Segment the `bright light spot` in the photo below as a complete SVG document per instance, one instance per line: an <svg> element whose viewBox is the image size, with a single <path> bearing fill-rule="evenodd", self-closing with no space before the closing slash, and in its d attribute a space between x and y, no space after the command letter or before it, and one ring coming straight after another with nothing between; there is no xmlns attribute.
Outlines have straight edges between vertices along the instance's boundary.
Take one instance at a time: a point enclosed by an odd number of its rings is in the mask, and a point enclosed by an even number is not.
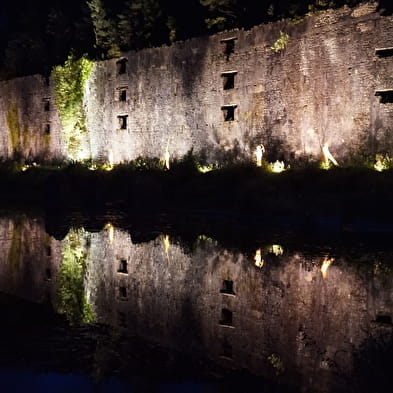
<svg viewBox="0 0 393 393"><path fill-rule="evenodd" d="M275 254L276 256L283 255L283 253L284 251L282 246L280 245L275 244L268 247L268 252L271 253Z"/></svg>
<svg viewBox="0 0 393 393"><path fill-rule="evenodd" d="M111 223L107 223L104 228L104 229L108 231L108 233L109 243L112 244L114 239L114 228L112 224Z"/></svg>
<svg viewBox="0 0 393 393"><path fill-rule="evenodd" d="M276 173L280 173L290 168L289 165L286 169L285 166L285 165L283 161L279 161L277 160L276 162L268 164L272 172Z"/></svg>
<svg viewBox="0 0 393 393"><path fill-rule="evenodd" d="M332 164L336 166L338 166L339 165L335 159L332 155L329 150L329 143L327 142L325 142L322 148L323 157L323 161L321 164L321 168L326 170L330 169Z"/></svg>
<svg viewBox="0 0 393 393"><path fill-rule="evenodd" d="M23 171L23 172L30 168L32 166L28 165L24 165L21 167L21 171Z"/></svg>
<svg viewBox="0 0 393 393"><path fill-rule="evenodd" d="M321 269L320 269L322 273L323 278L327 278L327 271L329 266L334 262L334 258L331 258L325 257L322 263Z"/></svg>
<svg viewBox="0 0 393 393"><path fill-rule="evenodd" d="M376 161L374 165L374 169L380 172L389 168L391 164L392 160L388 155L377 154L376 157Z"/></svg>
<svg viewBox="0 0 393 393"><path fill-rule="evenodd" d="M170 155L169 150L167 145L164 155L164 164L167 170L171 169L170 168Z"/></svg>
<svg viewBox="0 0 393 393"><path fill-rule="evenodd" d="M254 258L255 262L255 266L262 268L264 264L264 261L261 254L261 249L257 249L259 250L256 250L256 253Z"/></svg>
<svg viewBox="0 0 393 393"><path fill-rule="evenodd" d="M169 254L170 242L169 235L164 235L163 240L164 247L164 251L166 255L168 263L169 263Z"/></svg>
<svg viewBox="0 0 393 393"><path fill-rule="evenodd" d="M107 171L111 171L114 167L113 151L111 150L109 150L108 155L108 162L103 164L102 168Z"/></svg>
<svg viewBox="0 0 393 393"><path fill-rule="evenodd" d="M256 148L256 162L258 167L260 167L262 166L262 162L263 154L265 151L264 145L258 145Z"/></svg>
<svg viewBox="0 0 393 393"><path fill-rule="evenodd" d="M196 238L200 241L204 241L213 242L215 241L210 237L207 236L203 234L201 235L200 235Z"/></svg>
<svg viewBox="0 0 393 393"><path fill-rule="evenodd" d="M205 165L207 166L198 165L197 167L198 171L202 173L206 173L212 171L214 169L214 165Z"/></svg>

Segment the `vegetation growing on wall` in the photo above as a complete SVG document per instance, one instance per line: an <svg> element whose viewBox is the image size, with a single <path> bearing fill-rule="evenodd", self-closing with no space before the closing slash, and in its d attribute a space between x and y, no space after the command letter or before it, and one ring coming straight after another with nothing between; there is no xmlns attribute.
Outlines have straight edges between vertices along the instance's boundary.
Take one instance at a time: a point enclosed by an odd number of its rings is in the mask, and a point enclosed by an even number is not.
<svg viewBox="0 0 393 393"><path fill-rule="evenodd" d="M275 53L282 51L287 45L289 41L290 37L288 34L281 31L280 30L280 35L271 48Z"/></svg>
<svg viewBox="0 0 393 393"><path fill-rule="evenodd" d="M57 279L57 311L62 314L65 314L71 324L91 323L94 319L94 315L91 307L88 303L85 294L84 282L86 270L86 257L87 257L85 240L86 234L83 229L74 230L72 228L63 241L62 260Z"/></svg>
<svg viewBox="0 0 393 393"><path fill-rule="evenodd" d="M55 90L55 102L60 115L62 126L62 130L68 156L72 159L82 158L79 156L83 135L86 131L85 116L83 105L84 87L93 69L93 62L84 57L78 59L71 55L63 66L57 66L53 68L52 75L54 80Z"/></svg>
<svg viewBox="0 0 393 393"><path fill-rule="evenodd" d="M7 126L8 126L12 153L15 153L18 149L20 142L20 127L18 115L18 108L16 103L15 102L11 102L8 108L6 115Z"/></svg>

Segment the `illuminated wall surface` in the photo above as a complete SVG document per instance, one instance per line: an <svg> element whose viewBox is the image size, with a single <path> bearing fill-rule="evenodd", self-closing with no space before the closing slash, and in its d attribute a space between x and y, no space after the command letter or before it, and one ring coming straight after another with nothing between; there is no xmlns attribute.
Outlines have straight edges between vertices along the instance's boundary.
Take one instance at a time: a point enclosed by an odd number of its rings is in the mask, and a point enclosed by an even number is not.
<svg viewBox="0 0 393 393"><path fill-rule="evenodd" d="M0 222L0 291L38 302L48 299L73 322L83 322L84 318L113 326L120 334L143 338L167 348L179 350L210 360L230 369L238 368L303 386L303 391L318 392L347 391L354 368L365 357L364 348L385 335L392 335L393 296L392 252L345 252L334 249L330 255L320 252L305 252L286 249L284 245L266 245L247 254L227 250L211 239L201 236L193 251L186 251L166 235L161 235L149 242L134 244L128 232L108 226L99 233L90 233L81 229L72 231L61 241L48 237L40 220L2 218ZM76 297L85 301L82 312L74 310L69 290ZM71 267L74 262L83 264L83 275ZM378 357L382 356L383 346L378 346ZM62 279L68 274L67 284Z"/></svg>
<svg viewBox="0 0 393 393"><path fill-rule="evenodd" d="M367 3L354 9L344 8L308 16L299 24L282 21L256 27L248 31L236 30L176 43L171 46L124 53L125 57L96 63L84 87L83 104L83 131L77 152L67 150L55 99L55 85L53 75L48 81L40 75L0 82L0 157L10 157L18 150L25 156L68 156L76 159L89 157L117 162L143 156L163 157L167 148L172 158L181 156L191 149L195 152L204 151L211 161L220 161L226 153L239 158L253 157L257 145L264 144L268 160L287 159L305 156L319 158L322 146L328 142L332 154L338 160L358 154L393 153L392 125L393 112L393 19L375 12L376 5Z"/></svg>

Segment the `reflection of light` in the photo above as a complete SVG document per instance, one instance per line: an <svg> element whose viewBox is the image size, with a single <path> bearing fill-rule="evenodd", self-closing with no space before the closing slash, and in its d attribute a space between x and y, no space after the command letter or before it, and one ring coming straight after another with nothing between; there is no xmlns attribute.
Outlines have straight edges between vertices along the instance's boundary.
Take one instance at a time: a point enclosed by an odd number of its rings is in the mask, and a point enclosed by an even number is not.
<svg viewBox="0 0 393 393"><path fill-rule="evenodd" d="M331 258L325 257L322 263L321 269L320 269L322 273L323 278L327 278L327 270L330 265L334 262L334 258Z"/></svg>
<svg viewBox="0 0 393 393"><path fill-rule="evenodd" d="M205 165L207 166L198 165L197 167L198 171L202 173L206 173L213 170L214 169L214 165Z"/></svg>
<svg viewBox="0 0 393 393"><path fill-rule="evenodd" d="M330 169L331 165L331 163L337 166L339 165L332 155L329 150L329 143L327 142L325 142L322 148L323 156L323 161L321 165L322 169Z"/></svg>
<svg viewBox="0 0 393 393"><path fill-rule="evenodd" d="M107 223L104 228L108 231L108 233L109 243L112 244L114 239L114 228L112 224L111 223Z"/></svg>
<svg viewBox="0 0 393 393"><path fill-rule="evenodd" d="M265 151L265 149L263 145L258 145L256 148L256 154L257 166L260 167L262 166L262 160L263 154Z"/></svg>
<svg viewBox="0 0 393 393"><path fill-rule="evenodd" d="M170 244L169 235L164 235L163 240L164 247L164 251L166 255L168 263L169 263L169 252Z"/></svg>
<svg viewBox="0 0 393 393"><path fill-rule="evenodd" d="M284 251L282 246L280 245L275 244L268 247L268 252L271 253L275 254L276 256L283 255L283 253Z"/></svg>
<svg viewBox="0 0 393 393"><path fill-rule="evenodd" d="M111 150L109 150L108 155L108 162L103 164L102 168L107 171L111 171L114 167L113 151Z"/></svg>
<svg viewBox="0 0 393 393"><path fill-rule="evenodd" d="M259 250L256 250L256 253L254 258L255 262L255 266L262 268L264 264L264 260L262 258L261 253L261 249L257 249Z"/></svg>
<svg viewBox="0 0 393 393"><path fill-rule="evenodd" d="M164 163L167 170L171 169L170 168L170 155L169 150L167 145L164 155Z"/></svg>
<svg viewBox="0 0 393 393"><path fill-rule="evenodd" d="M270 167L272 172L276 173L280 173L286 170L285 165L283 161L277 161L273 163L270 163Z"/></svg>
<svg viewBox="0 0 393 393"><path fill-rule="evenodd" d="M376 157L376 161L374 165L374 169L380 172L381 172L384 170L388 169L391 162L391 160L389 156L388 155L384 156L381 154L377 154Z"/></svg>

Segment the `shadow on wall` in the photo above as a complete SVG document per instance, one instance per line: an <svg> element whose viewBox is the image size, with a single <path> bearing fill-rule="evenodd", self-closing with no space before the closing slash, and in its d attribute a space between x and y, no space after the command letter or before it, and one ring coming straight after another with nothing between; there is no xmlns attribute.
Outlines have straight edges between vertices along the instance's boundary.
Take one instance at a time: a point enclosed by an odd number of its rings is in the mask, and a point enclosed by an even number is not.
<svg viewBox="0 0 393 393"><path fill-rule="evenodd" d="M357 391L365 391L377 393L384 393L391 390L393 385L392 365L393 353L393 330L390 320L390 324L386 323L381 329L373 335L371 335L364 341L355 355L354 368L354 373L359 384Z"/></svg>

